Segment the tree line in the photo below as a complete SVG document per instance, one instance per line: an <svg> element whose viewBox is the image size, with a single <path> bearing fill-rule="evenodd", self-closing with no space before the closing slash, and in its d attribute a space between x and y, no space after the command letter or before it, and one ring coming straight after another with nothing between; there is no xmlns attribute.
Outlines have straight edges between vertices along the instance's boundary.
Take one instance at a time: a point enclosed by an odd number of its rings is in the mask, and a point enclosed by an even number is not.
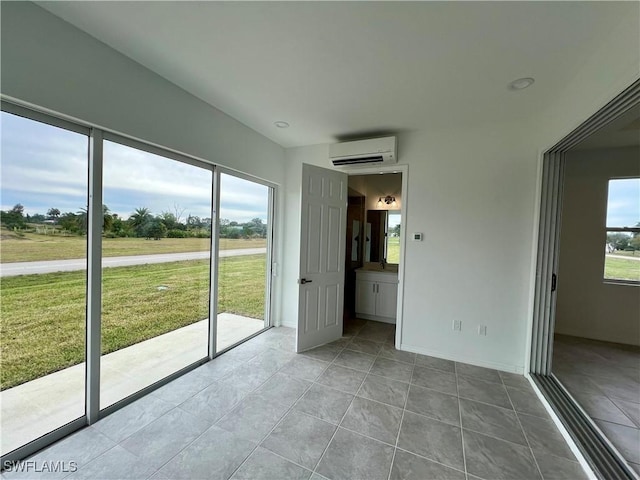
<svg viewBox="0 0 640 480"><path fill-rule="evenodd" d="M158 240L162 238L211 238L211 218L203 218L188 214L183 220L183 210L175 207L174 212L164 211L154 216L148 207L137 208L126 220L113 212L103 204L103 234L109 238L137 237ZM63 213L57 208L50 208L46 214L25 214L23 204L16 204L12 209L5 211L0 211L0 223L6 228L17 231L33 229L33 225L44 224L54 225L68 233L78 235L83 235L87 233L88 221L87 208L82 208L76 212L67 212ZM267 225L259 218L255 218L250 221L242 223L225 219L220 219L220 238L266 238L267 232Z"/></svg>
<svg viewBox="0 0 640 480"><path fill-rule="evenodd" d="M640 250L640 232L634 232L631 234L620 232L607 233L607 252L612 253L615 251L636 251ZM640 222L638 222L635 227L640 227Z"/></svg>

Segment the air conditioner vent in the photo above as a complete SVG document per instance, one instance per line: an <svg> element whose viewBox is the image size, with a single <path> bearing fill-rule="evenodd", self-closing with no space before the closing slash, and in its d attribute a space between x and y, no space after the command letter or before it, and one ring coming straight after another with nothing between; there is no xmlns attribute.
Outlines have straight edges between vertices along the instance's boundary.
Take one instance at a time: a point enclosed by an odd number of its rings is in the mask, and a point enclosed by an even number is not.
<svg viewBox="0 0 640 480"><path fill-rule="evenodd" d="M372 139L338 143L329 146L329 156L333 166L341 167L376 164L377 165L397 163L396 146L396 137L382 137Z"/></svg>

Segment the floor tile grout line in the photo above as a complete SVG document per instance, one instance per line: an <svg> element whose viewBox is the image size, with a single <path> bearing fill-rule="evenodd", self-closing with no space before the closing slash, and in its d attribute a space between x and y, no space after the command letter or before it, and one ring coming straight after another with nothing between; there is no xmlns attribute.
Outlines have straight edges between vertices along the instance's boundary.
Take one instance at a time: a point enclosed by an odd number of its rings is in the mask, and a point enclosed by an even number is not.
<svg viewBox="0 0 640 480"><path fill-rule="evenodd" d="M465 476L467 480L469 477L469 473L467 467L466 451L465 447L464 436L464 431L462 417L462 406L460 401L459 390L459 377L457 372L458 368L457 366L457 362L454 362L454 367L456 383L456 389L458 404L459 421L460 425L461 441L461 445L463 460L463 464Z"/></svg>
<svg viewBox="0 0 640 480"><path fill-rule="evenodd" d="M386 480L391 480L392 473L399 442L400 435L402 430L406 409L411 388L411 384L410 382L406 392L404 405L402 409L402 413L395 442L394 449L391 461L389 468L389 472ZM415 370L415 361L418 356L414 357L414 362L413 366L410 381L413 377L413 373Z"/></svg>
<svg viewBox="0 0 640 480"><path fill-rule="evenodd" d="M76 471L79 472L87 467L87 466L96 461L112 450L118 447L124 448L119 445L119 443L115 444L103 452L88 461L83 465L78 467ZM76 472L68 472L65 476L61 477L63 479L67 478ZM126 451L137 458L138 456L127 450ZM156 472L154 471L152 475Z"/></svg>
<svg viewBox="0 0 640 480"><path fill-rule="evenodd" d="M459 428L461 428L461 425L459 423L457 424L451 421L446 421L427 414L416 412L409 409L404 409L408 412L413 415L414 415L438 422L447 425Z"/></svg>
<svg viewBox="0 0 640 480"><path fill-rule="evenodd" d="M260 441L256 447L249 456L258 448L262 445L264 441L278 427L289 413L294 410L295 407L311 388L315 385L319 385L326 388L331 388L334 390L339 391L343 393L347 393L342 391L316 382L316 380L322 376L330 367L332 365L341 366L335 363L335 361L342 351L346 350L346 347L342 347L336 346L336 348L340 350L334 357L330 362L322 361L327 364L323 371L313 381L309 381L310 384L305 390L302 394L292 405L284 414L278 421L276 424L264 438ZM331 423L302 411L295 410L296 412L314 419L320 420L335 426L337 431L339 424L335 425ZM298 464L294 461L281 457L307 470L311 469L308 468ZM248 458L248 456L239 467L236 471L245 463ZM313 471L311 470L313 474L315 471L315 466ZM322 346L328 345L332 345L330 344L326 344ZM267 450L271 452L271 450L267 449ZM321 346L316 348L321 348ZM284 368L284 366L280 368ZM309 357L312 358L314 357ZM319 359L314 359L317 360ZM355 394L354 397L355 399ZM346 416L346 411L345 414ZM335 431L334 434L335 436ZM234 473L235 475L235 470Z"/></svg>
<svg viewBox="0 0 640 480"><path fill-rule="evenodd" d="M231 474L228 478L230 479L247 461L254 452L263 445L264 441L269 437L284 420L287 416L310 389L315 385L315 381L310 381L308 386L300 396L284 413L269 432L259 441L258 441L256 446L238 466ZM317 378L319 378L329 367L333 362L327 364L327 365ZM285 459L292 463L308 470L310 468L304 467L289 459ZM279 372L282 368L290 362L285 363L274 375ZM272 451L263 447L270 452L276 454ZM304 413L303 411L298 413Z"/></svg>
<svg viewBox="0 0 640 480"><path fill-rule="evenodd" d="M510 395L508 389L506 389L508 398L514 410L516 419L524 437L530 452L535 464L537 470L540 476L540 479L544 480L541 469L536 456L532 448L527 434L524 428L518 415Z"/></svg>
<svg viewBox="0 0 640 480"><path fill-rule="evenodd" d="M316 470L320 464L325 456L330 446L338 431L341 427L341 425L349 411L356 397L357 393L360 389L365 380L373 367L375 359L365 376L362 380L356 392L350 402L341 419L337 425L335 430L329 441L323 451L313 470L314 473L320 473ZM366 322L360 330L361 331L367 323ZM378 358L379 354L375 357Z"/></svg>
<svg viewBox="0 0 640 480"><path fill-rule="evenodd" d="M465 474L465 472L464 471L450 465L445 464L435 459L427 457L421 454L408 450L405 448L400 447L396 447L396 450L398 450L420 458L428 461L456 471Z"/></svg>
<svg viewBox="0 0 640 480"><path fill-rule="evenodd" d="M177 409L186 414L191 416L196 417L194 414L179 407L184 401L177 405L172 405L172 407L161 415L139 429L135 432L120 441L117 442L91 425L84 428L92 428L99 433L100 433L110 440L115 442L114 446L90 460L86 463L88 464L100 457L107 451L119 446L137 458L141 458L139 456L122 445L123 442L139 431L163 417L173 410ZM203 435L207 431L219 421L216 420L192 441L173 455L165 462L160 465L151 475L152 476L160 470L181 453L188 448ZM248 359L241 361L222 377L223 378L229 375L231 372L269 350L277 350L279 349L267 345L262 348L259 354L254 355ZM232 405L231 410L235 409L237 405L243 401L246 396L252 393L261 386L280 370L279 368L278 370L262 383L246 395L239 401ZM202 391L222 379L217 379L212 381L209 385L201 390ZM211 363L207 362L192 371L196 371L200 368ZM181 379L184 376L181 376L166 384L169 385L174 381ZM137 400L135 401L139 401L147 396ZM149 395L153 395L152 391ZM211 362L215 361L214 358Z"/></svg>
<svg viewBox="0 0 640 480"><path fill-rule="evenodd" d="M236 408L245 398L256 390L259 386L253 390L242 397L242 399L237 402L230 407L229 412L221 417L215 421L210 425L200 434L190 442L184 447L177 452L169 459L160 466L156 471L157 473L180 454L192 445L214 426L217 428L221 428L216 425L218 421L219 421ZM179 409L183 412L195 417L195 415L182 409ZM248 362L242 362L240 366Z"/></svg>
<svg viewBox="0 0 640 480"><path fill-rule="evenodd" d="M180 454L192 445L214 426L218 428L217 423L229 413L233 411L241 403L245 400L247 396L252 394L254 392L275 375L282 367L277 370L263 382L255 388L242 397L239 401L232 405L227 413L218 419L214 422L193 440L184 447L177 452L169 459L160 466L156 471L157 472L159 471ZM247 363L257 357L257 355L248 360L242 362L237 368ZM267 346L261 354L273 348ZM190 415L195 417L195 415L191 413L181 409L180 410ZM248 457L255 449L247 456L243 462L244 463ZM230 373L231 373L236 369L234 368Z"/></svg>
<svg viewBox="0 0 640 480"><path fill-rule="evenodd" d="M271 375L261 383L252 390L246 394L243 398L231 406L229 412L219 419L217 420L200 434L195 439L180 450L168 460L155 470L154 474L159 471L163 468L171 461L183 451L188 448L208 431L211 427L215 426L224 430L222 427L218 427L217 424L219 421L231 412L235 410L239 404L243 402L247 397L255 392L278 373L284 366L286 363ZM313 381L296 401L284 414L276 424L270 431L262 440L258 442L256 446L247 456L243 461L234 471L229 478L234 475L236 471L244 465L250 456L262 445L264 441L277 427L295 406L299 401L309 390L317 382ZM375 359L366 373L355 394L353 394L353 397L345 413L340 421L336 426L334 433L331 438L319 460L314 468L311 472L317 473L316 470L317 467L320 463L337 432L341 424L349 410L353 402L356 397L357 393L361 388L363 384L370 372L373 367ZM258 354L248 359L241 362L234 368L229 372L222 377L223 379L227 377L231 373L238 368L242 366L250 361L254 359L261 354L267 351L272 349L277 350L270 346L265 346L265 350ZM345 347L338 347L339 351L334 357L332 361L328 363L323 371L316 379L316 380L322 376L331 365L342 366L335 363L336 358L346 349L346 345ZM376 359L380 356L380 352L376 355ZM191 415L190 413L180 409L182 411ZM362 370L358 370L352 369L353 370L362 372ZM307 415L313 418L317 418L310 415ZM179 405L174 407L175 408L179 408ZM358 335L356 334L353 338L354 338ZM343 368L349 368L348 366ZM332 387L324 386L328 388ZM352 430L346 429L350 431ZM301 413L305 412L298 412ZM394 453L395 456L395 450Z"/></svg>

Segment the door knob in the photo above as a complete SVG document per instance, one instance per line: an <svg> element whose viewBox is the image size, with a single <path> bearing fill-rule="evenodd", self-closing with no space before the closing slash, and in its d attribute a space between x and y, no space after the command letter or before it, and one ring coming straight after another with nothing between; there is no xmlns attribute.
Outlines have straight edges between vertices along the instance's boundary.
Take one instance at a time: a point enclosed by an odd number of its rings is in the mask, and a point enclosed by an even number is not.
<svg viewBox="0 0 640 480"><path fill-rule="evenodd" d="M301 284L312 283L312 280L308 280L304 278L300 279L299 283Z"/></svg>

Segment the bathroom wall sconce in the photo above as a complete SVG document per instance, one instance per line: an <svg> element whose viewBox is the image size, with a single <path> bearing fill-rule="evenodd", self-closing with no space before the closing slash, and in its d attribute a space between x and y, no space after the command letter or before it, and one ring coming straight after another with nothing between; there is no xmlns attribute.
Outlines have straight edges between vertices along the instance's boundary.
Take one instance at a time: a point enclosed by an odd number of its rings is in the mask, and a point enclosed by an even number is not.
<svg viewBox="0 0 640 480"><path fill-rule="evenodd" d="M382 207L385 205L384 204L392 206L397 206L395 197L391 196L387 196L385 197L379 197L377 204L378 207Z"/></svg>

